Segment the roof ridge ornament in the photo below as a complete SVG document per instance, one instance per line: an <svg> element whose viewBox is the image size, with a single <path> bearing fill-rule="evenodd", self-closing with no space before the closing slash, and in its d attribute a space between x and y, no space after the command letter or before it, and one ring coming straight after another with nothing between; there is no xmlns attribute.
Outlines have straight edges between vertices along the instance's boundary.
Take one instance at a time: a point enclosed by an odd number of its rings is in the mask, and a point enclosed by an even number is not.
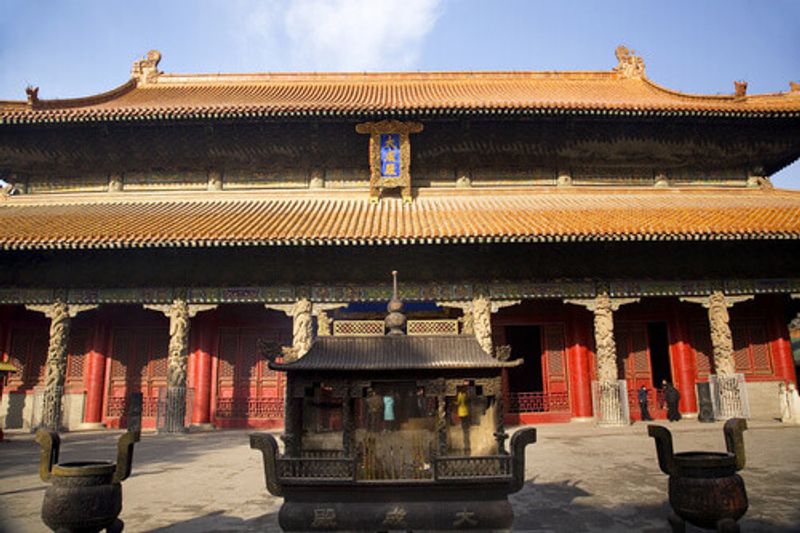
<svg viewBox="0 0 800 533"><path fill-rule="evenodd" d="M155 82L158 76L163 73L156 68L161 60L161 53L154 49L149 51L143 59L138 60L133 63L131 71L131 77L136 80L138 85L143 85Z"/></svg>
<svg viewBox="0 0 800 533"><path fill-rule="evenodd" d="M385 319L385 324L388 329L387 335L394 336L401 335L405 335L404 327L406 323L406 316L402 313L403 309L403 302L398 296L397 271L393 269L392 273L393 279L393 295L387 306L388 315Z"/></svg>
<svg viewBox="0 0 800 533"><path fill-rule="evenodd" d="M743 98L746 96L748 84L747 81L741 80L734 81L735 93L736 98Z"/></svg>
<svg viewBox="0 0 800 533"><path fill-rule="evenodd" d="M38 96L39 88L38 86L32 86L28 85L25 90L27 97L27 102L29 107L33 108L38 104L39 100Z"/></svg>
<svg viewBox="0 0 800 533"><path fill-rule="evenodd" d="M635 55L635 50L628 49L625 45L620 45L615 49L615 54L619 64L612 70L618 73L624 78L645 78L645 65L643 59L639 56Z"/></svg>

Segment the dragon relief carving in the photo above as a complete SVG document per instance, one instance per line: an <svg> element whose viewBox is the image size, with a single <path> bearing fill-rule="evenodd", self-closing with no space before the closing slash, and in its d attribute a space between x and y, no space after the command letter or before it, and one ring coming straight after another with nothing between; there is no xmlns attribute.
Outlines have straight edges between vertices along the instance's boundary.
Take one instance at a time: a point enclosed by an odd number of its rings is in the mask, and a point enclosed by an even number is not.
<svg viewBox="0 0 800 533"><path fill-rule="evenodd" d="M49 344L47 355L44 402L43 407L43 424L57 432L60 420L61 395L66 375L67 353L71 320L67 303L57 299L50 307L48 314L51 319Z"/></svg>
<svg viewBox="0 0 800 533"><path fill-rule="evenodd" d="M790 332L795 331L800 332L800 313L798 313L798 315L789 322L788 326L787 326Z"/></svg>
<svg viewBox="0 0 800 533"><path fill-rule="evenodd" d="M293 318L293 344L292 349L294 358L302 357L311 348L313 334L312 325L312 303L307 299L304 298L297 301L292 312Z"/></svg>
<svg viewBox="0 0 800 533"><path fill-rule="evenodd" d="M170 325L170 337L168 351L168 374L167 378L169 387L186 387L186 378L188 355L189 311L186 301L182 299L176 299L172 304L169 311Z"/></svg>
<svg viewBox="0 0 800 533"><path fill-rule="evenodd" d="M473 318L473 322L472 327L477 340L483 350L488 354L492 354L493 350L492 346L491 321L491 301L483 295L473 300L472 312Z"/></svg>
<svg viewBox="0 0 800 533"><path fill-rule="evenodd" d="M461 323L461 334L466 335L474 335L474 316L471 310L468 309L464 312L463 316L459 319Z"/></svg>
<svg viewBox="0 0 800 533"><path fill-rule="evenodd" d="M331 336L332 326L332 320L328 315L326 311L320 311L317 316L317 336Z"/></svg>
<svg viewBox="0 0 800 533"><path fill-rule="evenodd" d="M612 301L607 293L599 293L595 299L594 318L595 337L598 379L601 385L617 382L617 364L616 347L614 337L613 308Z"/></svg>
<svg viewBox="0 0 800 533"><path fill-rule="evenodd" d="M719 376L729 377L735 375L735 363L733 355L733 344L731 331L729 323L729 315L728 311L729 303L723 293L719 291L715 291L709 297L709 308L708 313L710 326L710 330L714 356L714 364Z"/></svg>

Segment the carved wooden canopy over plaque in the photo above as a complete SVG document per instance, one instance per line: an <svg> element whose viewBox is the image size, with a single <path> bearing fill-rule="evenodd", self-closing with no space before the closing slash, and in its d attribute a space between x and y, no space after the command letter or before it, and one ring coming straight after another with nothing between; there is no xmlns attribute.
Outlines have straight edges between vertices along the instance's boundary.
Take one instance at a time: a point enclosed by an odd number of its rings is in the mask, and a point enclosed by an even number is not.
<svg viewBox="0 0 800 533"><path fill-rule="evenodd" d="M404 202L412 201L410 167L411 155L409 134L422 132L423 124L415 122L403 122L391 120L362 123L356 125L357 133L370 134L369 152L370 156L370 201L377 202L383 189L400 188Z"/></svg>

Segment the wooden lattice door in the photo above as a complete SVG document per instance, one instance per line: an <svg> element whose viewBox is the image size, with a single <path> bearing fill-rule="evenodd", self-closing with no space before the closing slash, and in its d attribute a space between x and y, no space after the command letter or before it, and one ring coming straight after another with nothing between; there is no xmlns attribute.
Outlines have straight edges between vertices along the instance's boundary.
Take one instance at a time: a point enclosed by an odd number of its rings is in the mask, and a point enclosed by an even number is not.
<svg viewBox="0 0 800 533"><path fill-rule="evenodd" d="M564 350L565 346L564 337L564 329L559 323L558 325L547 325L542 327L542 360L544 380L544 392L551 393L564 393L568 392L567 370Z"/></svg>
<svg viewBox="0 0 800 533"><path fill-rule="evenodd" d="M9 362L17 368L17 372L8 374L8 386L7 391L15 391L19 392L31 390L36 386L44 383L46 368L46 361L49 339L48 329L43 326L38 328L14 328L11 332L8 350Z"/></svg>
<svg viewBox="0 0 800 533"><path fill-rule="evenodd" d="M568 395L569 391L568 374L565 347L565 339L564 328L562 324L550 324L541 327L543 381L544 391L547 395L549 404L548 411L566 411L570 408Z"/></svg>
<svg viewBox="0 0 800 533"><path fill-rule="evenodd" d="M615 332L618 361L619 379L626 379L628 383L628 390L637 390L644 384L648 389L652 388L652 372L648 346L647 324L622 324L618 326Z"/></svg>
<svg viewBox="0 0 800 533"><path fill-rule="evenodd" d="M665 413L658 396L658 391L654 389L652 381L652 370L647 325L646 323L620 323L615 330L615 334L618 362L618 378L626 380L627 384L630 410L638 416L640 412L637 393L643 385L648 389L648 409L652 417L661 416Z"/></svg>
<svg viewBox="0 0 800 533"><path fill-rule="evenodd" d="M247 425L247 420L274 420L281 419L283 415L283 405L282 400L284 383L282 374L269 369L265 352L273 349L278 346L290 344L287 332L281 329L247 328L222 328L219 335L217 381L217 397L216 418L221 419L239 420L241 425Z"/></svg>
<svg viewBox="0 0 800 533"><path fill-rule="evenodd" d="M766 322L762 320L752 319L750 320L738 320L731 323L731 328L734 351L734 358L737 373L744 373L747 377L756 376L773 376L773 368L772 355L768 338Z"/></svg>
<svg viewBox="0 0 800 533"><path fill-rule="evenodd" d="M142 426L147 427L155 426L159 388L165 388L167 384L167 355L169 338L166 330L159 328L120 328L113 331L111 358L111 374L109 384L109 398L106 411L107 417L119 419L121 427L125 425L130 393L141 392L143 397L142 414Z"/></svg>

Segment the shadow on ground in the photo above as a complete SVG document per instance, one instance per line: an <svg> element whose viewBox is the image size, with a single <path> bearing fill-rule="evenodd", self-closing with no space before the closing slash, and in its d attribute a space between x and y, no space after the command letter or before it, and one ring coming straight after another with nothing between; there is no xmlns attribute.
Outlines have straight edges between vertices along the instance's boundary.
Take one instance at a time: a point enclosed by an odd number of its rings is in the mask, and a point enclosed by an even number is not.
<svg viewBox="0 0 800 533"><path fill-rule="evenodd" d="M241 431L227 431L223 432L209 432L199 439L194 434L186 435L179 435L144 433L134 449L134 476L137 470L150 463L162 463L167 456L171 464L178 464L190 462L209 451L238 445L249 446L249 432ZM61 433L60 463L83 460L99 460L116 461L116 444L119 437L125 431L105 431L84 433ZM22 475L38 475L38 468L40 447L33 439L33 435L28 433L14 433L0 444L0 479Z"/></svg>
<svg viewBox="0 0 800 533"><path fill-rule="evenodd" d="M666 519L672 511L665 495L662 504L645 504L635 503L612 506L603 506L580 502L581 498L594 496L582 488L580 481L566 480L555 483L536 483L534 479L525 483L522 490L510 497L515 513L513 531L536 532L572 533L596 531L621 532L640 532L644 533L671 532ZM762 519L752 519L745 516L739 522L743 531L750 533L756 532L795 533L800 531L800 527L781 525ZM705 530L688 525L687 532L700 532Z"/></svg>
<svg viewBox="0 0 800 533"><path fill-rule="evenodd" d="M244 520L238 517L226 515L224 511L219 511L151 530L147 533L189 533L214 531L215 532L252 531L269 532L273 531L277 532L281 531L277 521L277 513L270 513L250 519Z"/></svg>

